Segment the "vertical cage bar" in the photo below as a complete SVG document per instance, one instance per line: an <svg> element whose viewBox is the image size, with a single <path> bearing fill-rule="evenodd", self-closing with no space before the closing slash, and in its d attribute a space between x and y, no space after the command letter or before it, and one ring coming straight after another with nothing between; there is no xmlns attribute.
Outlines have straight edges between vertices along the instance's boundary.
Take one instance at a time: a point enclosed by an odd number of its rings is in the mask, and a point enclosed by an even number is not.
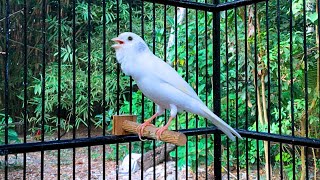
<svg viewBox="0 0 320 180"><path fill-rule="evenodd" d="M244 19L245 19L244 23L245 35L245 71L245 90L246 94L245 99L246 102L245 107L245 129L248 130L248 94L248 43L247 30L248 32L247 23L247 6L245 6L244 15ZM249 148L249 142L247 137L246 139L246 175L246 179L249 179L249 161L248 163L249 156L249 152L248 154Z"/></svg>
<svg viewBox="0 0 320 180"><path fill-rule="evenodd" d="M75 12L76 4L76 0L73 0L72 13L72 28L73 26L72 35L72 55L73 53L72 60L72 75L73 79L72 86L72 111L73 117L72 115L73 129L72 136L74 140L76 137L76 58L75 54L76 50L76 37L75 35L76 31L75 26L76 28L76 16ZM72 151L73 153L73 158L72 162L73 166L73 172L72 170L73 176L72 174L73 180L75 180L76 162L75 164L76 154L76 150L74 147Z"/></svg>
<svg viewBox="0 0 320 180"><path fill-rule="evenodd" d="M258 90L259 92L258 83L258 72L257 74L258 69L257 64L258 66L257 53L257 4L254 4L254 61L255 63L254 68L254 72L255 94L256 108L255 115L256 131L259 132L259 128L258 113L259 113L258 108ZM257 179L259 180L260 178L259 169L260 171L260 167L259 150L259 141L257 138L256 143L256 147L257 169Z"/></svg>
<svg viewBox="0 0 320 180"><path fill-rule="evenodd" d="M59 141L61 137L61 12L61 0L59 0L58 3L58 110L57 114L58 118L58 132L57 136ZM61 167L60 161L61 157L61 153L60 149L58 149L57 166L57 175L58 180L60 180L60 176L61 170L60 165Z"/></svg>
<svg viewBox="0 0 320 180"><path fill-rule="evenodd" d="M152 11L153 19L152 24L152 28L153 26L152 31L153 51L154 55L156 51L155 40L156 33L155 32L156 27L155 22L156 17L155 14L155 2L153 2L152 7L153 5ZM152 146L153 152L153 178L156 179L156 154L155 156L156 152L155 150L156 148L156 144L155 140L152 140L153 148ZM154 115L155 111L155 103L153 103L153 110L152 112ZM157 119L154 119L154 125L156 120Z"/></svg>
<svg viewBox="0 0 320 180"><path fill-rule="evenodd" d="M166 38L166 29L167 23L166 25L167 17L166 19L167 13L166 15L167 11L167 7L168 6L164 5L164 60L166 63L167 59L167 53ZM165 147L164 162L164 173L166 176L166 169L167 153L167 143L164 143ZM165 113L165 123L166 121L166 111Z"/></svg>
<svg viewBox="0 0 320 180"><path fill-rule="evenodd" d="M174 23L175 33L175 42L174 40L175 44L175 60L174 58L175 65L175 69L177 72L178 66L178 51L177 53L178 47L178 42L177 44L178 40L178 30L177 25L178 27L177 18L178 18L177 11L177 6L175 6L175 19ZM176 158L175 159L175 179L178 179L178 160L179 156L178 151L178 145L175 149ZM176 115L175 122L175 130L179 129L178 128L178 115ZM166 180L166 175L165 178Z"/></svg>
<svg viewBox="0 0 320 180"><path fill-rule="evenodd" d="M0 1L0 7L4 7L5 8L0 8L0 14L3 15L4 14L3 11L6 11L6 1ZM5 14L4 16L6 16ZM3 31L2 30L2 32L3 32Z"/></svg>
<svg viewBox="0 0 320 180"><path fill-rule="evenodd" d="M239 111L238 110L239 106L238 101L238 95L239 87L238 89L239 83L239 72L238 74L239 69L238 46L238 31L237 14L237 6L234 10L235 14L234 12L235 30L235 41L236 63L236 77L235 81L236 91L235 103L236 109L236 128L238 128L238 120L239 116L238 115ZM240 179L239 158L239 145L238 138L236 138L236 154L237 158L236 162L237 164L237 179Z"/></svg>
<svg viewBox="0 0 320 180"><path fill-rule="evenodd" d="M117 97L116 103L117 115L121 114L120 113L120 66L118 62L117 64L117 93L116 91ZM120 31L120 12L119 14L120 8L120 0L117 0L116 3L116 11L117 31L117 35L119 35ZM116 143L116 180L120 179L119 178L119 143ZM140 156L143 157L143 156L144 155ZM142 169L144 168L142 167L141 167Z"/></svg>
<svg viewBox="0 0 320 180"><path fill-rule="evenodd" d="M304 64L305 68L304 69L305 89L305 112L306 116L305 129L306 136L304 137L308 138L308 115L309 117L308 110L308 80L308 71L307 48L307 44L306 31L307 27L306 10L306 0L303 0L303 35L303 44L304 56L303 61L304 59Z"/></svg>
<svg viewBox="0 0 320 180"><path fill-rule="evenodd" d="M23 28L24 34L24 47L23 45L24 53L24 83L23 81L24 87L24 92L23 105L24 109L23 111L24 115L23 124L23 143L27 143L27 125L28 119L27 121L28 111L28 102L27 104L28 96L27 90L28 86L28 77L27 79L28 73L28 62L27 55L28 57L27 40L28 37L27 32L28 34L27 27L27 15L28 11L27 6L27 0L24 0L24 16L23 14L24 22ZM23 179L26 179L26 164L27 160L26 153L23 153Z"/></svg>
<svg viewBox="0 0 320 180"><path fill-rule="evenodd" d="M309 112L308 114L309 109L308 104L309 100L308 93L308 60L307 55L308 57L307 50L307 37L306 39L307 33L306 35L307 27L306 8L306 0L303 0L303 48L304 54L303 58L304 62L304 75L305 83L304 81L305 87L304 86L305 92L305 133L305 137L308 138L308 132L309 116ZM305 157L306 177L304 178L308 179L309 178L308 163L308 147L303 147L304 149Z"/></svg>
<svg viewBox="0 0 320 180"><path fill-rule="evenodd" d="M213 78L213 87L215 87L214 94L214 113L218 116L220 116L221 112L221 104L220 83L220 12L213 11L213 58L214 56L213 63ZM221 171L221 136L220 132L214 134L214 175L215 179L220 179L222 178ZM214 4L219 4L219 0L213 0Z"/></svg>
<svg viewBox="0 0 320 180"><path fill-rule="evenodd" d="M189 68L188 64L189 60L189 50L188 33L188 10L186 7L185 27L186 29L186 40L185 38L186 42L186 74L185 79L188 84L189 72ZM186 173L186 177L188 180L188 155L189 157L188 152L188 141L189 143L188 138L185 147L186 145L186 170L185 168ZM188 114L186 111L186 129L188 129L188 125L189 123L188 118Z"/></svg>
<svg viewBox="0 0 320 180"><path fill-rule="evenodd" d="M76 5L76 0L73 0L72 13L72 28L73 26L72 35L72 72L73 79L72 86L73 90L72 91L72 98L73 96L72 103L72 109L73 133L73 139L76 139L76 11L75 13ZM73 148L73 176L73 180L75 180L76 172L76 150L77 149Z"/></svg>
<svg viewBox="0 0 320 180"><path fill-rule="evenodd" d="M198 11L196 8L196 12L195 15L196 15L195 19L195 23L196 29L195 27L196 37L196 49L195 53L196 67L196 89L195 91L198 95L199 91L199 87L198 89L199 81L199 55L198 51L199 51L198 47L199 43L198 32L199 34L198 25ZM199 166L198 151L199 153L198 140L199 140L197 135L196 134L195 138L196 158L196 168L195 172L196 176L196 179L198 179L199 173L198 175L199 171L198 170ZM196 128L198 128L199 117L196 114Z"/></svg>
<svg viewBox="0 0 320 180"><path fill-rule="evenodd" d="M208 105L208 90L209 92L208 83L208 21L208 12L206 11L204 12L205 20L205 55L205 75L205 84L206 82L205 91L205 103L207 107ZM205 137L205 179L208 179L208 135L206 132ZM208 121L209 120L205 119L205 127L208 127ZM205 3L207 3L207 0L205 0Z"/></svg>
<svg viewBox="0 0 320 180"><path fill-rule="evenodd" d="M46 0L43 0L42 5L42 89L41 94L42 92L42 100L41 119L41 142L44 142L45 132L45 90L46 72L45 74L46 64L46 22ZM44 152L45 151L41 150L41 179L45 178L44 177Z"/></svg>
<svg viewBox="0 0 320 180"><path fill-rule="evenodd" d="M87 69L88 73L88 108L88 135L89 139L91 136L91 0L89 0L88 3L88 41L88 65ZM91 179L91 146L88 146L88 179Z"/></svg>
<svg viewBox="0 0 320 180"><path fill-rule="evenodd" d="M167 6L164 4L164 30L163 34L164 38L164 61L167 62L167 51L166 40L167 34L166 30L167 24L166 22L167 18L166 19L167 13ZM164 159L164 172L165 176L167 172L166 170L167 164L166 165L167 157L167 143L164 143L164 152L165 150ZM166 110L164 114L165 118L165 124L166 122Z"/></svg>
<svg viewBox="0 0 320 180"><path fill-rule="evenodd" d="M292 0L290 0L290 12L289 16L290 23L289 27L290 31L289 33L290 49L290 83L290 97L291 101L290 105L291 113L291 135L294 136L295 136L294 131L294 119L295 121L294 114L294 93L293 88L294 90L293 72L293 37L292 33L293 25L293 20L292 3L293 3ZM295 153L295 145L292 145L292 150L293 148L292 155L292 159L293 165L292 167L293 175L292 179L295 180L296 176L295 175Z"/></svg>
<svg viewBox="0 0 320 180"><path fill-rule="evenodd" d="M5 77L4 86L5 90L4 94L5 102L5 144L6 146L9 142L8 141L8 130L9 110L9 53L10 47L9 43L10 37L10 7L9 0L6 0L6 8L5 25L6 29L5 27L5 63L4 61L5 69L5 73L4 71ZM5 179L8 179L8 156L6 153L5 158Z"/></svg>
<svg viewBox="0 0 320 180"><path fill-rule="evenodd" d="M144 38L144 1L142 0L141 3L141 36L143 40ZM145 178L144 177L144 170L143 172L144 166L144 157L143 159L144 155L144 141L141 141L141 179ZM142 107L141 108L141 117L142 117L141 121L142 123L144 122L145 114L144 109L145 111L144 102L144 96L142 93L141 103Z"/></svg>
<svg viewBox="0 0 320 180"><path fill-rule="evenodd" d="M130 90L129 94L130 92L129 99L129 111L131 115L132 112L132 94L133 80L131 76L130 77ZM129 31L132 32L132 0L129 0ZM128 163L131 164L131 161ZM131 159L130 157L129 159Z"/></svg>
<svg viewBox="0 0 320 180"><path fill-rule="evenodd" d="M131 168L132 162L131 157L132 159L132 143L130 142L128 143L129 162L128 166L129 174L129 180L131 180L132 177L131 176L132 172L131 174ZM130 90L129 94L130 92L129 99L129 113L132 114L132 105L133 107L132 101L133 95L132 97L133 92L133 88L132 90L133 84L133 80L131 76L130 77L130 87L129 92ZM130 0L129 3L129 31L132 32L132 0Z"/></svg>
<svg viewBox="0 0 320 180"><path fill-rule="evenodd" d="M226 51L225 49L226 59L226 95L227 100L226 103L226 120L228 125L229 123L229 59L228 55L229 51L228 44L228 10L226 10L225 13L225 43ZM230 146L229 148L230 143L229 138L226 139L227 147L227 179L230 179Z"/></svg>
<svg viewBox="0 0 320 180"><path fill-rule="evenodd" d="M279 116L278 120L279 124L279 133L281 136L282 132L281 130L282 126L281 108L281 82L280 75L281 77L280 66L281 61L280 48L280 0L277 0L277 44L278 42L277 49L277 61L278 65L277 71L278 79L278 104L279 112L278 110ZM283 162L282 143L280 143L280 176L282 180L283 178Z"/></svg>
<svg viewBox="0 0 320 180"><path fill-rule="evenodd" d="M318 15L318 39L317 39L320 44L320 4L319 0L317 0L317 6L316 4ZM320 80L320 60L318 57L318 78L319 76L318 83ZM320 100L318 102L319 107L318 108L319 112L318 113L318 117L320 120L320 102L319 102ZM319 82L318 91L318 97L320 98L320 84ZM318 43L318 52L320 55L320 46Z"/></svg>
<svg viewBox="0 0 320 180"><path fill-rule="evenodd" d="M103 0L102 4L103 6L103 61L102 59L103 67L103 100L102 105L103 113L103 136L107 135L106 134L105 132L106 132L106 95L106 0ZM106 162L106 147L107 146L103 145L103 161L102 159L103 166L102 164L103 172L102 170L103 176L103 180L107 179L106 178L106 166L105 168Z"/></svg>

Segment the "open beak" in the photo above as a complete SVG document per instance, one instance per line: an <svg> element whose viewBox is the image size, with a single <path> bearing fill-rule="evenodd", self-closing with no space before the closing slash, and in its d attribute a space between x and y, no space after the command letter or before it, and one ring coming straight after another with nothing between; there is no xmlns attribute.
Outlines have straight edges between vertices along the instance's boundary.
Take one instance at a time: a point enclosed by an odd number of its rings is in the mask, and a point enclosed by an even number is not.
<svg viewBox="0 0 320 180"><path fill-rule="evenodd" d="M124 45L124 41L123 41L117 37L112 39L111 40L117 43L111 46L112 47L115 49L117 49L121 47L122 45L123 43Z"/></svg>

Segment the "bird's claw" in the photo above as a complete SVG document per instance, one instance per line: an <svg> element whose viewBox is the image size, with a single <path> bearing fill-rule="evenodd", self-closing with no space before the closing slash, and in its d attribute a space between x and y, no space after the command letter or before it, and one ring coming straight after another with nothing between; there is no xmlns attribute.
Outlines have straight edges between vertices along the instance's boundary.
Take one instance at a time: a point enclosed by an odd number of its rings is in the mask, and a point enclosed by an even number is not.
<svg viewBox="0 0 320 180"><path fill-rule="evenodd" d="M146 139L142 139L143 132L145 127L150 126L155 126L152 124L148 121L145 122L137 127L137 132L140 140L142 141L146 141Z"/></svg>
<svg viewBox="0 0 320 180"><path fill-rule="evenodd" d="M161 135L164 134L162 133L168 129L168 127L163 126L165 127L159 128L156 132L156 136L157 140L160 140L161 139Z"/></svg>

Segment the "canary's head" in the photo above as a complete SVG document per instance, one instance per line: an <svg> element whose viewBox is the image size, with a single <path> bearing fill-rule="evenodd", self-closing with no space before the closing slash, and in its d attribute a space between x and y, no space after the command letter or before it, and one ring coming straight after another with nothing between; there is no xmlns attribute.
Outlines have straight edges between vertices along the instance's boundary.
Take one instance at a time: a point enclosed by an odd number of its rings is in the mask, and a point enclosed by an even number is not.
<svg viewBox="0 0 320 180"><path fill-rule="evenodd" d="M121 33L118 37L112 39L110 39L116 43L111 46L115 49L116 53L116 56L119 63L120 63L127 59L131 59L135 57L140 53L144 52L149 49L147 45L143 39L141 37L134 33L130 32L123 32L125 33Z"/></svg>
<svg viewBox="0 0 320 180"><path fill-rule="evenodd" d="M135 50L140 51L144 50L147 46L143 39L141 37L134 33L130 32L123 32L125 33L121 33L118 37L112 39L112 41L116 42L117 43L112 45L112 46L116 51L121 50L128 50L132 49Z"/></svg>

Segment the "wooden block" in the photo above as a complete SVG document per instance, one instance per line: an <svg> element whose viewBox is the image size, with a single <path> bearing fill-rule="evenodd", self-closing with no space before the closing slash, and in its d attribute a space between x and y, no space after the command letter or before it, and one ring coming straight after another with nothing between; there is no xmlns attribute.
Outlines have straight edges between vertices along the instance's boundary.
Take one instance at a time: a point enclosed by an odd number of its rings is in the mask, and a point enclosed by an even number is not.
<svg viewBox="0 0 320 180"><path fill-rule="evenodd" d="M113 125L112 134L115 135L123 135L132 134L135 132L131 132L125 131L122 127L122 126L125 120L130 121L132 121L136 122L137 117L134 115L114 115L113 118Z"/></svg>

